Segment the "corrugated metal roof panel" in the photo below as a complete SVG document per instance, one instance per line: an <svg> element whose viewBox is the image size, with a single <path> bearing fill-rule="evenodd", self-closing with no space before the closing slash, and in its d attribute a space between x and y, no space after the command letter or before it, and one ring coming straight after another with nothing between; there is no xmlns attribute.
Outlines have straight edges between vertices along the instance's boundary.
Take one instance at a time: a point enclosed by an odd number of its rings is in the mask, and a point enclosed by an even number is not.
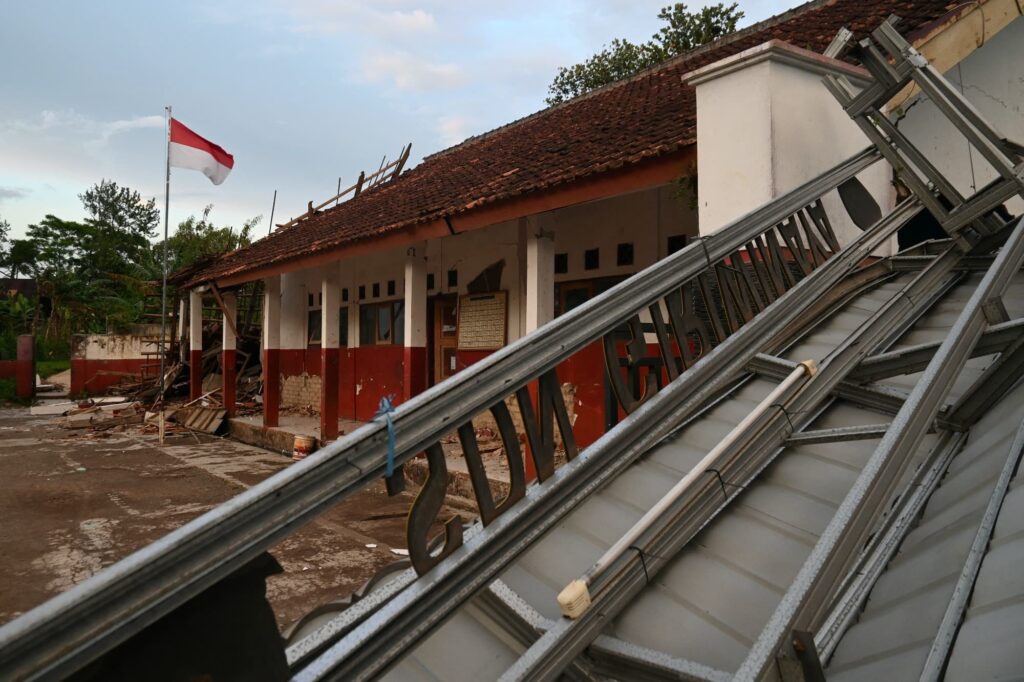
<svg viewBox="0 0 1024 682"><path fill-rule="evenodd" d="M971 602L952 651L946 674L948 681L987 679L1000 680L1021 679L1024 674L1024 552L1024 480L1019 469L1005 499L974 589ZM1016 392L1018 403L1024 400L1024 392L1020 388Z"/></svg>
<svg viewBox="0 0 1024 682"><path fill-rule="evenodd" d="M606 629L607 633L629 642L725 670L736 669L815 544L820 534L876 445L877 439L840 443L842 453L815 454L814 448L827 450L821 446L788 447L747 491L657 575L657 591L646 590ZM877 422L877 414L840 402L825 412L813 426ZM673 603L687 604L686 613L667 610L665 617L650 617L668 595ZM665 631L676 634L666 640ZM744 641L744 646L734 646L735 641Z"/></svg>
<svg viewBox="0 0 1024 682"><path fill-rule="evenodd" d="M524 650L512 640L472 601L467 607L462 609L423 642L416 647L385 675L385 679L400 682L475 682L497 679L518 657Z"/></svg>
<svg viewBox="0 0 1024 682"><path fill-rule="evenodd" d="M828 667L829 679L843 682L882 679L916 679L920 674L992 492L1024 413L1024 386L1009 394L974 427L963 450L954 458L944 479L928 501L920 521L903 542L899 551L875 585L860 619L843 637ZM973 672L966 679L989 679L981 672L986 668L968 667Z"/></svg>
<svg viewBox="0 0 1024 682"><path fill-rule="evenodd" d="M605 633L622 641L726 671L736 669L802 565L832 515L876 447L877 439L787 447L753 484L654 577L650 585L606 627ZM1006 434L1017 426L1013 417L997 428L990 426L1008 415L1008 399L985 418L929 504L924 518L876 586L864 618L844 637L829 669L836 679L887 678L903 679L910 670L920 670L945 607L986 498L978 491L998 474L1000 461L1005 461ZM555 595L582 572L763 398L775 384L759 379L750 381L700 419L659 445L581 506L522 555L501 577L504 582L546 618L559 618ZM790 360L821 359L911 279L909 273L867 292L786 353ZM974 277L963 280L898 345L941 339L980 278ZM877 412L838 400L816 419L812 429L872 424L884 421ZM474 670L489 670L491 651L474 652L458 639L441 646L438 632L430 640L450 657L472 657ZM960 391L965 389L989 359L980 358L962 373ZM934 446L937 436L929 435L918 442L917 462ZM901 385L910 388L917 377L900 377ZM917 464L912 463L903 478L908 480ZM505 642L504 656L515 649ZM1002 445L1002 456L990 455Z"/></svg>

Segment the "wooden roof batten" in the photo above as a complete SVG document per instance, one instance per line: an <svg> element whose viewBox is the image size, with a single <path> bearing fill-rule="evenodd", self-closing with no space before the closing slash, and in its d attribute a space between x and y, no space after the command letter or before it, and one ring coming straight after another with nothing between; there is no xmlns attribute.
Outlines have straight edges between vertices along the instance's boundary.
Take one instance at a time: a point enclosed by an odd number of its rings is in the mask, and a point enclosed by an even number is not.
<svg viewBox="0 0 1024 682"><path fill-rule="evenodd" d="M365 171L361 171L356 182L343 190L339 190L336 194L314 207L311 199L308 203L307 212L284 223L277 224L277 228L281 229L290 227L312 217L333 202L337 205L342 199L351 193L353 198L358 197L362 191L371 189L376 186L392 181L400 175L410 155L412 143L408 142L403 148L396 160L386 165L387 155L383 157L378 170L367 176Z"/></svg>

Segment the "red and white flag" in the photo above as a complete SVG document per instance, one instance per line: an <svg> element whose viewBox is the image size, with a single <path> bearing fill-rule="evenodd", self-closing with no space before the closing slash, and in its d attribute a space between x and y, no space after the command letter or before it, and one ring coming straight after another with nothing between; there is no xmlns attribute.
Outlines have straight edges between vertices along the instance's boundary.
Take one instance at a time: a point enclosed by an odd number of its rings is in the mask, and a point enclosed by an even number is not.
<svg viewBox="0 0 1024 682"><path fill-rule="evenodd" d="M222 184L234 166L234 157L219 146L200 136L172 117L170 123L169 161L170 166L201 171L216 185Z"/></svg>

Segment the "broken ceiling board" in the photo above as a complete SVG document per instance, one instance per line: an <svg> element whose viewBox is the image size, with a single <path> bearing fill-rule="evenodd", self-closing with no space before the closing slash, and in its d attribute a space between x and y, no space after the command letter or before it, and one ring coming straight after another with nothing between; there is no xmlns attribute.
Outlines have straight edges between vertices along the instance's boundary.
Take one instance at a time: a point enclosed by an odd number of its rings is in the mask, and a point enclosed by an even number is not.
<svg viewBox="0 0 1024 682"><path fill-rule="evenodd" d="M200 431L211 434L215 433L221 425L226 415L226 410L219 408L191 407L187 411L188 413L184 420L178 419L178 421L191 430Z"/></svg>
<svg viewBox="0 0 1024 682"><path fill-rule="evenodd" d="M459 350L497 350L505 345L507 333L506 327L507 319L507 291L500 291L484 294L472 294L459 297L458 340L457 346Z"/></svg>

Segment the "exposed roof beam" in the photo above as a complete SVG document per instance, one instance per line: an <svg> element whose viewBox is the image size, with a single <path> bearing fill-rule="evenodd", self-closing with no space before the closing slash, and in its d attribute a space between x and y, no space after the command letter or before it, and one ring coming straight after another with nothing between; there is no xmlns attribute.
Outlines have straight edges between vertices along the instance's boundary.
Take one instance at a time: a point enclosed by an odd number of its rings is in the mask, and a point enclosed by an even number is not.
<svg viewBox="0 0 1024 682"><path fill-rule="evenodd" d="M910 272L919 270L926 266L934 257L930 255L897 255L890 259L894 271L901 272ZM963 259L956 270L967 272L985 272L991 264L992 256L973 256Z"/></svg>
<svg viewBox="0 0 1024 682"><path fill-rule="evenodd" d="M865 359L851 375L851 380L858 382L872 382L889 377L915 373L923 370L942 342L936 341L912 346L871 356ZM1002 351L1009 344L1024 337L1024 318L1018 318L1010 321L990 326L983 334L979 342L972 351L971 357L978 357Z"/></svg>
<svg viewBox="0 0 1024 682"><path fill-rule="evenodd" d="M1013 342L1005 348L997 360L985 370L966 393L959 398L948 415L940 424L957 431L964 431L970 428L996 404L1024 375L1024 334L1019 334Z"/></svg>
<svg viewBox="0 0 1024 682"><path fill-rule="evenodd" d="M849 380L844 380L837 385L834 391L836 396L860 406L884 413L895 414L902 406L908 394L901 390L876 384L861 385ZM787 375L797 364L793 362L779 357L759 353L747 366L750 371L774 379L779 379Z"/></svg>
<svg viewBox="0 0 1024 682"><path fill-rule="evenodd" d="M829 443L860 440L867 440L881 438L889 427L890 422L883 423L803 431L795 433L788 438L786 445L790 447L822 443Z"/></svg>

